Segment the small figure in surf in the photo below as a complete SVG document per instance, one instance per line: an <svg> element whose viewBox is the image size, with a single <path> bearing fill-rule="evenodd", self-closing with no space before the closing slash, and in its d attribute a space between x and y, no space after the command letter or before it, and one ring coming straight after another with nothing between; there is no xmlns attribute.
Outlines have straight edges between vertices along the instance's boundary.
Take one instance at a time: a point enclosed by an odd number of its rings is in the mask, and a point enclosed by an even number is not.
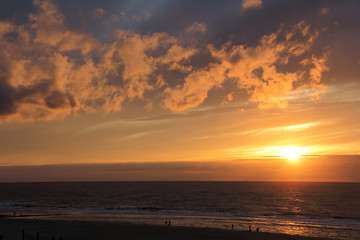
<svg viewBox="0 0 360 240"><path fill-rule="evenodd" d="M251 232L252 231L251 226L250 224L249 226L249 232Z"/></svg>

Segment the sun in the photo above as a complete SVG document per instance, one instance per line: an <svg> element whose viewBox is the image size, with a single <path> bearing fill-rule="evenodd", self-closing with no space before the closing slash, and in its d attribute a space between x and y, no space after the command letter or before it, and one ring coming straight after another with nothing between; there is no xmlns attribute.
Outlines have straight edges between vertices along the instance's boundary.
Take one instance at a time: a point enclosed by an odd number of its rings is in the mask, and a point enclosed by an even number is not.
<svg viewBox="0 0 360 240"><path fill-rule="evenodd" d="M300 158L303 153L303 152L302 148L296 147L285 147L287 148L283 148L280 152L280 155L285 158L286 158L291 161L295 161Z"/></svg>

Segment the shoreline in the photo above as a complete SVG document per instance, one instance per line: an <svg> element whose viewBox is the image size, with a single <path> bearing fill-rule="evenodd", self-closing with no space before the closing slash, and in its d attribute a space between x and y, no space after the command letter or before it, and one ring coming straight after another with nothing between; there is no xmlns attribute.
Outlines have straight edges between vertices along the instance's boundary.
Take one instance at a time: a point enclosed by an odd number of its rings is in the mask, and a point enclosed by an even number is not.
<svg viewBox="0 0 360 240"><path fill-rule="evenodd" d="M142 239L147 240L166 240L170 239L175 240L218 240L233 240L237 239L260 240L279 240L283 239L302 240L324 240L330 238L319 238L263 232L251 232L235 230L228 230L212 228L203 228L172 226L164 226L144 224L104 222L68 220L46 220L32 219L10 218L2 216L0 219L0 234L4 235L4 240L18 240L22 239L22 234L23 228L25 233L25 239L36 239L37 232L39 235L39 239L50 239L54 236L55 239L72 240L102 240L129 239L138 240Z"/></svg>

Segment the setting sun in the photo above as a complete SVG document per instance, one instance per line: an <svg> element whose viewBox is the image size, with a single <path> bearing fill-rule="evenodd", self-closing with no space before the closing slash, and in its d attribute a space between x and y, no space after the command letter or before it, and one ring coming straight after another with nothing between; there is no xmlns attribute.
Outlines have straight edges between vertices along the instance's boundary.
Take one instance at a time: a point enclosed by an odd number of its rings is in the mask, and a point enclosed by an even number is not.
<svg viewBox="0 0 360 240"><path fill-rule="evenodd" d="M282 149L280 155L285 158L286 158L291 161L295 161L301 157L302 154L303 156L303 152L302 148L296 147L287 147Z"/></svg>

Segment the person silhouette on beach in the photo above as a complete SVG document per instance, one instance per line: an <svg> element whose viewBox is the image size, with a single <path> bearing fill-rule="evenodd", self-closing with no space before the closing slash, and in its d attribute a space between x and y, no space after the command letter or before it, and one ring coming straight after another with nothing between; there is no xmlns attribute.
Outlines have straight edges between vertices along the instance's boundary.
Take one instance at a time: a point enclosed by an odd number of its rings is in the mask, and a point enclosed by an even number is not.
<svg viewBox="0 0 360 240"><path fill-rule="evenodd" d="M251 226L250 224L249 226L249 232L251 232L252 231Z"/></svg>
<svg viewBox="0 0 360 240"><path fill-rule="evenodd" d="M259 228L257 226L256 231L257 232L259 232Z"/></svg>
<svg viewBox="0 0 360 240"><path fill-rule="evenodd" d="M169 219L168 223L168 226L171 226L171 221Z"/></svg>
<svg viewBox="0 0 360 240"><path fill-rule="evenodd" d="M232 230L234 230L234 224L232 224Z"/></svg>

